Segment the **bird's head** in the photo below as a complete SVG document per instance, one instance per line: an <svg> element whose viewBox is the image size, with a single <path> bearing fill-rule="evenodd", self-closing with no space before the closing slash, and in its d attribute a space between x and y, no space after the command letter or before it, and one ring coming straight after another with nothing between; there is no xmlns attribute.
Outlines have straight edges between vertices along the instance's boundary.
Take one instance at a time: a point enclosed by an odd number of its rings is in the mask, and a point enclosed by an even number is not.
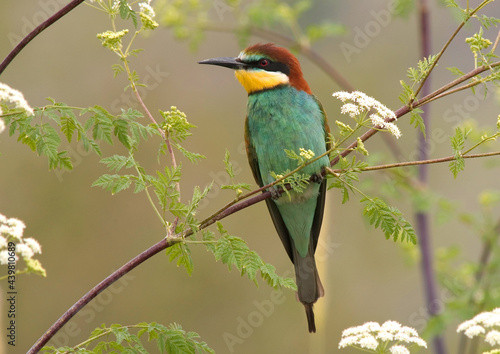
<svg viewBox="0 0 500 354"><path fill-rule="evenodd" d="M203 64L208 64L221 66L233 69L236 77L249 94L274 88L281 85L291 85L297 89L311 94L310 88L303 77L299 62L296 57L284 48L278 47L273 44L270 43L266 44L256 44L249 47L244 50L236 57L223 57L203 60L198 63Z"/></svg>

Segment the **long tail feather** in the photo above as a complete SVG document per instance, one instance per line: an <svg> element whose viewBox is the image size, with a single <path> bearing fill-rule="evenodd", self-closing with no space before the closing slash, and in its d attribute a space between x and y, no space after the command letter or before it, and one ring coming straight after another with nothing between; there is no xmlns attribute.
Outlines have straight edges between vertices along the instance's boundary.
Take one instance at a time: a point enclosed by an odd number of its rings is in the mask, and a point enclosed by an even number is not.
<svg viewBox="0 0 500 354"><path fill-rule="evenodd" d="M313 304L304 304L305 309L308 323L309 332L311 333L315 333L316 331L315 321L313 308Z"/></svg>
<svg viewBox="0 0 500 354"><path fill-rule="evenodd" d="M324 296L324 290L319 277L315 263L313 246L311 245L307 254L306 257L301 257L294 247L294 261L296 276L296 280L298 289L297 296L299 301L304 305L308 322L309 332L314 334L316 330L315 322L314 318L313 305L318 299L320 297Z"/></svg>

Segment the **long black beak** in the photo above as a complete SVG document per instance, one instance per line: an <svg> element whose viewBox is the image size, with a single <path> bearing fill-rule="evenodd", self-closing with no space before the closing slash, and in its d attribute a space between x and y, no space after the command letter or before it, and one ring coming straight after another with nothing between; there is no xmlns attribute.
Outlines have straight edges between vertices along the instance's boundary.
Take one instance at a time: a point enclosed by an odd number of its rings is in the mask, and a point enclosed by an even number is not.
<svg viewBox="0 0 500 354"><path fill-rule="evenodd" d="M203 60L198 62L200 64L205 64L216 65L225 67L237 70L242 69L243 69L248 65L242 62L241 62L239 58L227 57L222 57L218 58L215 58Z"/></svg>

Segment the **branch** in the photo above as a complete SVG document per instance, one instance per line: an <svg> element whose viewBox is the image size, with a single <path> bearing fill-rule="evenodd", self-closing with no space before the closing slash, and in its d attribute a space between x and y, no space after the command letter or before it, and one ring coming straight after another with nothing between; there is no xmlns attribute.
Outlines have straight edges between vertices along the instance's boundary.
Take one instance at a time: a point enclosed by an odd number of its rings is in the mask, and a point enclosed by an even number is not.
<svg viewBox="0 0 500 354"><path fill-rule="evenodd" d="M376 166L372 166L360 169L362 171L375 171L394 168L412 166L433 164L447 162L455 160L456 159L455 155L441 158L416 161L401 162L397 163L381 165ZM500 155L500 151L495 152L485 153L476 154L464 155L461 157L465 159L487 157ZM331 169L330 171L337 174L346 171L341 169Z"/></svg>
<svg viewBox="0 0 500 354"><path fill-rule="evenodd" d="M68 4L45 21L38 26L25 37L21 41L7 56L0 65L0 76L6 68L25 46L30 42L39 34L62 17L68 13L85 0L73 0Z"/></svg>
<svg viewBox="0 0 500 354"><path fill-rule="evenodd" d="M160 241L146 250L125 264L106 278L92 289L80 299L59 318L37 341L30 349L27 353L32 354L38 353L57 332L80 310L88 303L103 291L110 286L121 277L151 257L168 247L172 246L174 243L169 243L165 238Z"/></svg>
<svg viewBox="0 0 500 354"><path fill-rule="evenodd" d="M488 3L492 0L484 0L480 5L473 10L468 16L457 28L437 55L432 65L427 72L420 85L416 91L414 95L414 99L417 97L421 89L422 89L430 74L435 67L442 56L446 50L458 33L473 15L486 5ZM414 102L411 100L410 104Z"/></svg>

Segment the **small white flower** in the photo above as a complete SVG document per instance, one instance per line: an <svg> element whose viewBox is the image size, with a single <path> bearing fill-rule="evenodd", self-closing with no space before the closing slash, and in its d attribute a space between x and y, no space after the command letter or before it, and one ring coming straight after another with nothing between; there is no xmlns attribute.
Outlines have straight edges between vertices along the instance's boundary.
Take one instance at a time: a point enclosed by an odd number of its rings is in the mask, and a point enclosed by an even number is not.
<svg viewBox="0 0 500 354"><path fill-rule="evenodd" d="M23 221L20 220L16 218L9 218L6 223L6 225L10 227L9 229L10 229L8 233L13 237L19 240L21 240L23 235L24 230L26 226ZM0 232L1 234L2 229L1 225L0 228Z"/></svg>
<svg viewBox="0 0 500 354"><path fill-rule="evenodd" d="M354 118L363 112L360 110L358 106L352 103L345 103L341 108L341 113L343 114L347 114L351 117Z"/></svg>
<svg viewBox="0 0 500 354"><path fill-rule="evenodd" d="M34 253L32 249L28 246L24 244L17 244L16 247L16 253L17 253L24 259L30 259L33 257Z"/></svg>
<svg viewBox="0 0 500 354"><path fill-rule="evenodd" d="M26 238L22 241L29 247L30 247L35 254L42 254L41 247L38 241L33 238Z"/></svg>
<svg viewBox="0 0 500 354"><path fill-rule="evenodd" d="M153 9L148 2L142 2L140 3L139 4L140 12L152 18L156 17L155 16L155 13Z"/></svg>
<svg viewBox="0 0 500 354"><path fill-rule="evenodd" d="M16 218L9 218L6 223L7 223L7 225L17 228L22 228L23 230L26 226L23 221Z"/></svg>
<svg viewBox="0 0 500 354"><path fill-rule="evenodd" d="M383 118L378 114L375 113L370 115L370 118L372 123L374 127L378 127L378 128L387 130L388 131L397 138L401 137L401 133L399 129L394 123L390 122L386 122L384 118Z"/></svg>
<svg viewBox="0 0 500 354"><path fill-rule="evenodd" d="M418 337L418 334L416 337L412 337L410 338L408 343L412 343L416 344L421 347L427 348L427 346L426 342L422 339Z"/></svg>
<svg viewBox="0 0 500 354"><path fill-rule="evenodd" d="M0 236L0 249L6 248L8 243L6 238L2 236Z"/></svg>
<svg viewBox="0 0 500 354"><path fill-rule="evenodd" d="M0 133L2 133L5 129L5 124L3 120L3 119L0 118ZM0 107L0 115L2 114L2 110Z"/></svg>
<svg viewBox="0 0 500 354"><path fill-rule="evenodd" d="M6 223L7 221L7 217L5 215L1 214L0 215L0 224L2 223Z"/></svg>
<svg viewBox="0 0 500 354"><path fill-rule="evenodd" d="M457 332L462 332L466 330L470 327L476 324L476 321L471 319L472 320L468 320L459 325L458 329L457 327Z"/></svg>
<svg viewBox="0 0 500 354"><path fill-rule="evenodd" d="M365 330L373 332L375 331L379 331L380 329L381 328L379 323L375 322L367 322L362 326Z"/></svg>
<svg viewBox="0 0 500 354"><path fill-rule="evenodd" d="M33 109L29 105L21 92L12 88L5 84L0 83L0 101L8 102L14 104L16 108L20 108L24 110L28 115L33 115L34 113Z"/></svg>
<svg viewBox="0 0 500 354"><path fill-rule="evenodd" d="M4 251L0 251L0 265L7 264L8 264L8 251L6 250L2 250Z"/></svg>
<svg viewBox="0 0 500 354"><path fill-rule="evenodd" d="M355 345L357 344L358 340L355 336L347 336L349 337L342 338L340 342L339 343L339 348L342 348L350 346Z"/></svg>
<svg viewBox="0 0 500 354"><path fill-rule="evenodd" d="M394 337L396 341L401 342L410 343L410 336L402 331L398 331L395 335Z"/></svg>
<svg viewBox="0 0 500 354"><path fill-rule="evenodd" d="M484 334L485 333L485 329L481 326L479 325L475 325L470 327L463 333L467 336L467 337L472 338L480 334Z"/></svg>
<svg viewBox="0 0 500 354"><path fill-rule="evenodd" d="M390 348L390 353L395 354L410 354L410 352L405 346L401 345L395 345Z"/></svg>
<svg viewBox="0 0 500 354"><path fill-rule="evenodd" d="M485 341L491 345L492 346L499 345L500 343L500 332L496 330L492 330L486 334Z"/></svg>
<svg viewBox="0 0 500 354"><path fill-rule="evenodd" d="M0 225L0 235L3 235L10 236L11 230L11 229L8 225L2 224L4 225Z"/></svg>
<svg viewBox="0 0 500 354"><path fill-rule="evenodd" d="M344 91L333 92L332 96L340 100L345 103L347 100L351 100L352 98L351 94L345 91Z"/></svg>
<svg viewBox="0 0 500 354"><path fill-rule="evenodd" d="M382 330L377 334L377 338L384 342L386 341L390 341L394 340L394 335L384 330Z"/></svg>
<svg viewBox="0 0 500 354"><path fill-rule="evenodd" d="M391 333L395 333L399 331L401 328L401 324L395 321L386 321L382 326L381 325L382 329L387 331Z"/></svg>
<svg viewBox="0 0 500 354"><path fill-rule="evenodd" d="M378 342L372 335L368 335L360 339L358 343L361 348L371 349L372 350L376 350L378 346L379 343Z"/></svg>

